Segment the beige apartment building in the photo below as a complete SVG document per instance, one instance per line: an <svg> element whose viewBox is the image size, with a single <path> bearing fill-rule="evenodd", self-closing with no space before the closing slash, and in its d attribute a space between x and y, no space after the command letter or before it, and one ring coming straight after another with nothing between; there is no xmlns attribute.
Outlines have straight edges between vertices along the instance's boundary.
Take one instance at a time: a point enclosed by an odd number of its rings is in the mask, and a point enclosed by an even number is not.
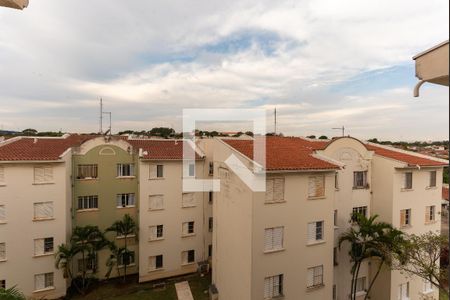
<svg viewBox="0 0 450 300"><path fill-rule="evenodd" d="M131 246L136 255L129 271L139 274L139 281L143 282L195 272L207 263L212 269L213 296L223 300L282 299L348 299L351 276L346 244L339 251L337 241L340 234L349 228L351 213L358 212L368 215L378 214L380 220L388 222L408 233L421 233L440 230L442 168L449 162L414 153L364 142L348 137L325 141L291 137L266 137L266 162L258 162L265 172L266 192L254 192L232 169L226 160L233 154L248 170L253 170L253 138L198 139L194 162L183 160L184 146L194 152L193 145L185 141L78 135L67 135L60 138L15 138L0 143L0 285L7 287L17 285L28 297L48 299L64 296L67 285L60 271L54 268L54 253L57 245L68 242L73 226L91 224L103 229L129 212L139 225L139 235ZM430 285L414 278L406 278L397 272L384 270L370 299L417 299L439 295ZM182 181L186 179L220 179L220 191L184 192ZM368 261L361 270L357 285L358 297L364 297L372 270ZM99 278L103 276L107 249L98 256ZM98 201L88 202L78 200L95 196Z"/></svg>

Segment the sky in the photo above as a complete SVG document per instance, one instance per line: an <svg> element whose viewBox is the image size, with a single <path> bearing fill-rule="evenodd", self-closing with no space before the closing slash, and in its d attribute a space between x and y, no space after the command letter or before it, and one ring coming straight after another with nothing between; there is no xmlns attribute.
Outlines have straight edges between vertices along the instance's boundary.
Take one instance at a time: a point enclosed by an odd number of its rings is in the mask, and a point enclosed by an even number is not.
<svg viewBox="0 0 450 300"><path fill-rule="evenodd" d="M23 11L0 8L0 129L19 130L34 128L40 131L95 132L99 130L98 112L100 97L104 102L105 110L112 112L113 132L127 129L140 130L163 126L181 130L182 110L189 108L261 108L267 110L268 131L273 130L273 109L277 107L279 131L286 135L339 135L335 127L346 126L346 133L362 139L375 137L386 140L448 140L449 130L449 87L424 84L419 98L413 98L412 92L417 80L414 75L414 55L449 38L449 0L383 0L375 1L357 0L337 1L333 0L261 1L236 0L154 1L138 0L128 1L30 0L30 6ZM241 130L220 124L208 124L204 129Z"/></svg>

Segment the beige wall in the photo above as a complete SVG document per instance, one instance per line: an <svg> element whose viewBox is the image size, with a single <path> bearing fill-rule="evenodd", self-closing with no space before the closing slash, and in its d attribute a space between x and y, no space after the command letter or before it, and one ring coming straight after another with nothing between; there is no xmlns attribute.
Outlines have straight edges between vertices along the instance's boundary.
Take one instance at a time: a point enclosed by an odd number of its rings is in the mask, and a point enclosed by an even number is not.
<svg viewBox="0 0 450 300"><path fill-rule="evenodd" d="M140 195L139 214L140 225L139 240L140 255L139 274L139 281L142 282L160 278L195 272L198 268L197 263L182 266L182 251L195 250L195 261L200 262L207 259L207 249L205 249L205 225L204 211L207 204L204 199L204 193L195 193L196 207L182 208L182 161L149 161L141 160L139 171L140 180L139 191ZM149 195L164 194L164 210L149 211ZM164 239L156 241L149 241L149 226L164 224ZM163 254L163 270L149 271L149 257ZM164 179L150 179L150 165L164 164ZM182 222L195 221L195 235L187 237L182 237ZM203 174L203 161L198 161L196 165L197 174Z"/></svg>
<svg viewBox="0 0 450 300"><path fill-rule="evenodd" d="M34 239L38 238L53 237L55 252L58 245L65 243L70 230L70 218L68 213L70 209L70 183L67 179L68 170L70 170L70 155L66 155L61 162L44 164L53 167L53 174L54 182L50 184L34 184L34 166L44 165L40 163L19 163L3 164L5 172L5 185L0 187L0 203L6 206L7 224L0 224L0 242L6 242L7 261L0 263L0 279L6 279L7 287L17 286L26 296L38 298L56 298L65 295L66 287L66 282L60 270L55 269L55 260L53 254L38 257L34 257ZM53 201L54 219L43 221L33 221L34 210L33 202ZM34 274L54 272L54 288L40 292L35 292Z"/></svg>

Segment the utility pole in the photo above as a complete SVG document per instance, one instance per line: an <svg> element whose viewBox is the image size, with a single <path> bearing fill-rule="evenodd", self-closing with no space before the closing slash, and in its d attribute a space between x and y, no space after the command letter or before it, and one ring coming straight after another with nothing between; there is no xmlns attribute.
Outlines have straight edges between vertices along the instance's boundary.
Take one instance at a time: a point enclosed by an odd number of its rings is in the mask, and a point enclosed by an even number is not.
<svg viewBox="0 0 450 300"><path fill-rule="evenodd" d="M110 136L112 134L111 131L111 119L112 113L110 112L102 112L102 114L106 114L109 115L109 129L105 132L105 136L108 132Z"/></svg>
<svg viewBox="0 0 450 300"><path fill-rule="evenodd" d="M333 128L331 129L338 130L342 130L342 137L346 136L345 135L345 127L343 126L341 127Z"/></svg>
<svg viewBox="0 0 450 300"><path fill-rule="evenodd" d="M274 134L277 135L277 111L275 106L274 113Z"/></svg>

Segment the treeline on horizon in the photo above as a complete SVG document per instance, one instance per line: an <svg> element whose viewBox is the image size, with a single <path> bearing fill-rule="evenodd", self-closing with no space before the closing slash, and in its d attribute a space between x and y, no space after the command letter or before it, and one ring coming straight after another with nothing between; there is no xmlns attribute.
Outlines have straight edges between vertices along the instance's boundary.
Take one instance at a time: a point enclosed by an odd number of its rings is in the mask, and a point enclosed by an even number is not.
<svg viewBox="0 0 450 300"><path fill-rule="evenodd" d="M133 130L118 131L118 135L127 135L125 134L150 137L173 138L183 138L183 133L176 132L173 128L165 127L155 127L150 130L143 130L139 131ZM448 150L449 140L437 141L416 141L412 142L400 141L379 140L376 138L372 138L367 141L374 143L385 145L391 145L399 147L416 146L416 147L435 146L443 146ZM0 136L10 137L19 136L37 136L60 137L66 133L61 131L56 132L52 131L43 131L41 132L35 129L27 128L26 130L20 131L0 130ZM216 131L196 130L195 134L196 136L211 137L229 136L236 137L243 135L253 136L253 132L249 131L240 131L232 134ZM325 140L330 138L324 135L318 136L312 135L308 135L307 138ZM267 133L266 136L274 136L274 133ZM278 136L283 136L283 133L277 133ZM89 134L99 134L98 132L88 133Z"/></svg>

